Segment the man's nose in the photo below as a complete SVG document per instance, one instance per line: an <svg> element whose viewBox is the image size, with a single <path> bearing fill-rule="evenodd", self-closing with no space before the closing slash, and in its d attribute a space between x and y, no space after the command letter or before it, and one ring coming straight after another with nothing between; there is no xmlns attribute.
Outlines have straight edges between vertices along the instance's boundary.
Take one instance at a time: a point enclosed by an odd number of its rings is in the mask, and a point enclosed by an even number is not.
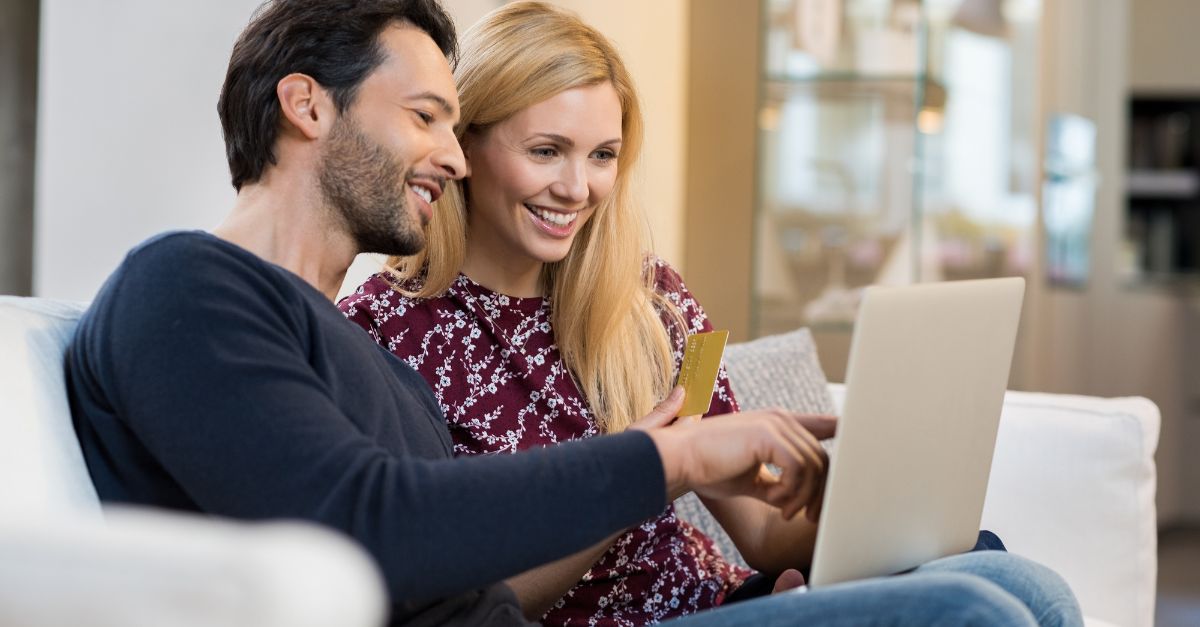
<svg viewBox="0 0 1200 627"><path fill-rule="evenodd" d="M435 151L432 158L433 165L440 170L448 179L459 180L469 174L468 168L463 151L453 132L448 132L443 135L439 146Z"/></svg>

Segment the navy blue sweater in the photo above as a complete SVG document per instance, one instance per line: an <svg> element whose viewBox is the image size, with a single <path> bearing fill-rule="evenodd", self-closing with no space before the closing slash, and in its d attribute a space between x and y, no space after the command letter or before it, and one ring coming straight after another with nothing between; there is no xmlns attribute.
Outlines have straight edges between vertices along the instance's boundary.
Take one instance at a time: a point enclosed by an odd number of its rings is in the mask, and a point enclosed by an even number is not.
<svg viewBox="0 0 1200 627"><path fill-rule="evenodd" d="M362 544L379 562L393 600L393 624L523 624L518 606L501 579L583 548L624 527L659 513L666 503L661 461L651 440L642 433L628 433L513 455L452 459L451 440L436 402L420 375L379 347L319 292L297 276L211 234L192 232L160 235L135 248L106 283L80 323L66 358L67 384L75 426L93 480L103 500L209 513L241 519L299 518L338 528Z"/></svg>

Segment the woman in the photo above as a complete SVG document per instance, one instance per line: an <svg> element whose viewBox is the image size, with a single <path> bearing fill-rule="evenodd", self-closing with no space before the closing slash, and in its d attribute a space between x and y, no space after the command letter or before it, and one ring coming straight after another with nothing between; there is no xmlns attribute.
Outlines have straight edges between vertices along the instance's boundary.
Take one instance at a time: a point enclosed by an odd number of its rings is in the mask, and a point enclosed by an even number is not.
<svg viewBox="0 0 1200 627"><path fill-rule="evenodd" d="M519 2L493 13L466 34L456 75L461 97L460 137L472 174L466 185L449 187L427 229L429 256L390 260L396 274L373 277L341 305L347 315L427 378L446 414L458 455L509 452L626 429L670 393L687 334L711 329L702 309L665 261L647 260L643 221L630 199L630 176L643 138L639 105L630 77L609 41L572 15L546 5ZM625 533L605 548L509 582L534 618L547 608L546 624L586 623L591 617L627 624L646 624L719 605L753 573L723 560L705 536L685 523L668 507L658 518ZM713 399L713 414L738 409L723 372Z"/></svg>
<svg viewBox="0 0 1200 627"><path fill-rule="evenodd" d="M674 271L663 261L648 257L643 223L631 200L630 176L643 140L639 104L630 77L609 41L571 14L541 3L519 2L497 9L465 34L455 76L462 104L458 134L471 173L461 186L449 186L426 230L426 254L389 260L390 272L376 275L340 304L347 316L426 378L449 422L456 454L472 455L515 451L627 429L671 391L687 335L711 329L703 311ZM678 519L670 505L661 515L590 550L508 580L529 616L550 624L648 624L710 608L726 602L753 573L724 561L704 535ZM816 526L803 515L786 521L779 511L750 498L705 501L751 565L766 573L786 573L775 587L793 586L798 575L787 567L808 564ZM736 411L736 404L723 371L713 397L712 414Z"/></svg>

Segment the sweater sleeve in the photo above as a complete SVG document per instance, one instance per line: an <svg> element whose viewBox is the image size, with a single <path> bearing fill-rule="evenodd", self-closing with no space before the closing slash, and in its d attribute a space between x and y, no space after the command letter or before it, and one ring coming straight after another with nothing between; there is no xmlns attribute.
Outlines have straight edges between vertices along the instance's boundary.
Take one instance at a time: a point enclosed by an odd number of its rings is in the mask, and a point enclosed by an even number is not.
<svg viewBox="0 0 1200 627"><path fill-rule="evenodd" d="M520 454L460 459L423 459L387 451L357 428L305 356L305 334L313 331L305 309L261 271L215 246L185 248L169 241L135 253L94 304L96 325L84 338L88 365L107 386L112 411L178 486L205 512L240 518L301 518L342 530L364 545L379 561L395 601L414 601L440 598L477 588L586 547L614 531L656 514L666 505L662 466L653 442L644 434L630 433ZM429 418L397 416L397 420Z"/></svg>

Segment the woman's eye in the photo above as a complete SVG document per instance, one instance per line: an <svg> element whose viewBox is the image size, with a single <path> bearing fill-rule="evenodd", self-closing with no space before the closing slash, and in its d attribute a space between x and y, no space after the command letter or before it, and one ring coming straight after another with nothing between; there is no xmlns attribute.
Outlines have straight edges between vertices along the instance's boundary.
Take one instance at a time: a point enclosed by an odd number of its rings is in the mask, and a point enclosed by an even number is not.
<svg viewBox="0 0 1200 627"><path fill-rule="evenodd" d="M617 155L613 150L603 149L593 153L593 158L606 163L617 159Z"/></svg>
<svg viewBox="0 0 1200 627"><path fill-rule="evenodd" d="M539 147L537 148L533 148L530 152L534 157L542 159L549 159L557 156L558 152L554 147Z"/></svg>

